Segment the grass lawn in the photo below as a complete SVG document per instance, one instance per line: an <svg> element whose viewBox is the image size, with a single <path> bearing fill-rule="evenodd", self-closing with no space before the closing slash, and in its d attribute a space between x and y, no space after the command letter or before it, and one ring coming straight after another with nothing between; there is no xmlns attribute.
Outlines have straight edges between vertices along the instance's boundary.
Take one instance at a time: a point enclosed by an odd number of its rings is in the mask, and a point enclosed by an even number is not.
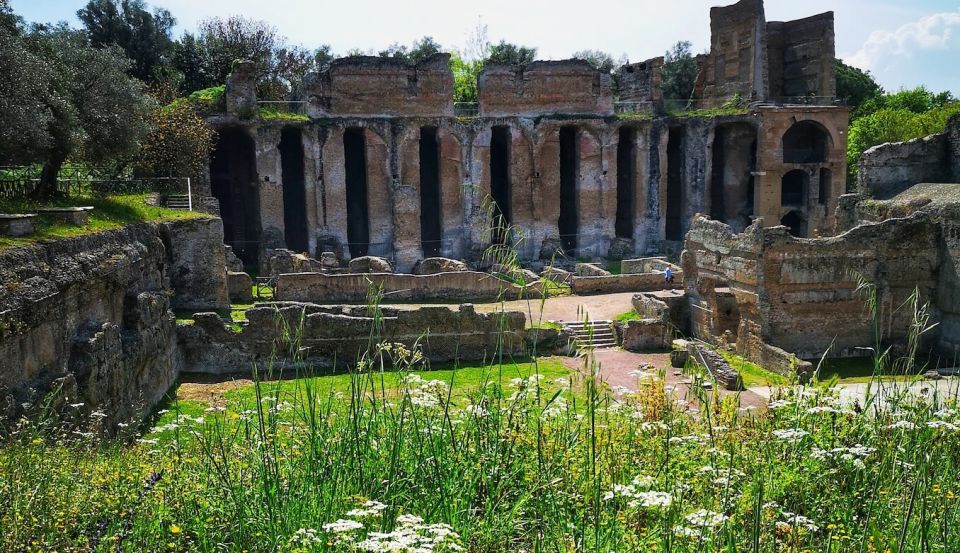
<svg viewBox="0 0 960 553"><path fill-rule="evenodd" d="M630 309L632 310L617 315L613 317L613 321L625 322L636 320L640 320L640 315L634 309Z"/></svg>
<svg viewBox="0 0 960 553"><path fill-rule="evenodd" d="M895 382L912 381L919 377L915 374L891 374L887 371L881 371L877 375L873 357L859 357L855 358L824 359L817 378L821 382L836 382L840 384L860 384L878 380ZM811 360L815 367L819 364L820 360Z"/></svg>
<svg viewBox="0 0 960 553"><path fill-rule="evenodd" d="M718 353L726 359L729 364L740 373L746 387L784 386L790 383L789 378L777 373L767 370L760 366L740 356L728 351L717 349Z"/></svg>
<svg viewBox="0 0 960 553"><path fill-rule="evenodd" d="M82 227L60 223L41 215L33 220L35 232L29 236L15 238L7 237L0 237L0 249L31 244L44 239L73 237L117 228L137 222L163 221L209 217L206 213L173 210L146 204L147 195L126 195L103 197L71 197L43 203L25 200L9 201L0 201L0 213L35 213L38 208L49 207L94 206L89 215L89 225Z"/></svg>

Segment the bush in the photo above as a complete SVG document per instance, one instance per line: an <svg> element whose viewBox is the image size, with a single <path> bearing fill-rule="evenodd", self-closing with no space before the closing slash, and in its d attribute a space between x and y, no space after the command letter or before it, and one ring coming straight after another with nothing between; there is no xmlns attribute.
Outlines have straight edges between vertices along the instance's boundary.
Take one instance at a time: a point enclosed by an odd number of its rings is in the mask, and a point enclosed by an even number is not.
<svg viewBox="0 0 960 553"><path fill-rule="evenodd" d="M151 129L143 144L138 163L138 172L146 176L155 177L196 177L202 174L206 167L210 155L213 149L215 133L205 120L197 115L189 102L175 102L169 106L156 110L151 117Z"/></svg>

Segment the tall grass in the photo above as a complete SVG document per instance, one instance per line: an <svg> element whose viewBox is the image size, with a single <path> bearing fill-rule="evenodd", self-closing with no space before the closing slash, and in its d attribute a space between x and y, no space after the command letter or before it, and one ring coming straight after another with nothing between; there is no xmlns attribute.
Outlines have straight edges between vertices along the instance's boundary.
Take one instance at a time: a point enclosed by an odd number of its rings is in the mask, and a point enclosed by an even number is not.
<svg viewBox="0 0 960 553"><path fill-rule="evenodd" d="M590 350L581 352L581 367L564 378L544 378L535 351L523 373L502 347L486 364L480 379L464 387L453 369L443 381L420 375L430 366L417 345L392 344L382 338L381 292L371 290L369 346L342 386L322 386L323 378L299 378L302 319L290 321L273 361L252 371L253 385L230 395L221 407L174 401L128 443L25 422L8 434L0 452L0 550L184 551L460 551L881 552L885 551L952 552L960 550L957 506L960 497L960 429L955 394L902 395L869 411L842 399L837 388L791 387L780 390L767 409L749 409L697 387L684 399L666 389L661 371L638 371L636 392L609 389ZM914 335L930 325L913 326ZM878 365L891 362L878 354Z"/></svg>

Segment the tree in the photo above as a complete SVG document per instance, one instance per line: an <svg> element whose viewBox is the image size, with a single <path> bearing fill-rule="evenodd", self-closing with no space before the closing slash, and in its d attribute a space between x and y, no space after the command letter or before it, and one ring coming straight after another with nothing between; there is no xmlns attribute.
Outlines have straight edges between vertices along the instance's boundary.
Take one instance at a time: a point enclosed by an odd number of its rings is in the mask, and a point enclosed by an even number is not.
<svg viewBox="0 0 960 553"><path fill-rule="evenodd" d="M661 72L662 76L662 89L664 98L668 100L681 100L688 102L692 97L698 74L697 64L691 52L691 43L687 41L679 41L671 49L666 52Z"/></svg>
<svg viewBox="0 0 960 553"><path fill-rule="evenodd" d="M188 177L195 178L201 175L206 167L214 146L215 131L186 103L178 103L154 110L151 117L150 132L145 137L137 164L137 172L145 176L156 177Z"/></svg>
<svg viewBox="0 0 960 553"><path fill-rule="evenodd" d="M835 64L837 97L856 114L859 107L869 100L877 101L883 94L883 90L870 73L846 64L841 59L836 59Z"/></svg>
<svg viewBox="0 0 960 553"><path fill-rule="evenodd" d="M451 54L450 64L454 77L454 101L473 103L478 102L477 76L482 70L484 66L483 60L479 59L468 61L464 60L457 52Z"/></svg>
<svg viewBox="0 0 960 553"><path fill-rule="evenodd" d="M521 66L529 65L535 60L537 52L536 48L520 46L501 40L498 44L489 46L488 55L485 61L489 63L503 64Z"/></svg>
<svg viewBox="0 0 960 553"><path fill-rule="evenodd" d="M328 44L323 44L313 52L314 66L316 70L321 71L327 68L337 57L332 51L332 47Z"/></svg>
<svg viewBox="0 0 960 553"><path fill-rule="evenodd" d="M38 153L50 148L50 136L46 131L51 122L52 113L47 104L48 86L52 77L49 64L30 50L23 38L21 30L14 18L6 19L6 13L0 25L0 72L3 76L0 80L0 164L24 164L36 161Z"/></svg>
<svg viewBox="0 0 960 553"><path fill-rule="evenodd" d="M119 46L132 61L130 74L145 82L154 82L165 74L157 70L168 62L172 47L171 30L175 23L173 16L165 9L157 8L152 13L148 11L148 6L141 0L89 0L86 6L76 13L86 30L91 45L98 48L113 45Z"/></svg>
<svg viewBox="0 0 960 553"><path fill-rule="evenodd" d="M214 80L208 72L203 49L194 35L185 32L181 39L174 44L172 54L172 66L183 75L180 90L181 94L186 94L220 84Z"/></svg>
<svg viewBox="0 0 960 553"><path fill-rule="evenodd" d="M31 51L50 66L50 76L43 102L50 115L44 130L47 135L46 146L35 154L43 161L40 183L35 195L41 198L51 198L56 192L57 175L69 156L82 152L83 160L90 163L104 163L132 156L137 150L146 131L152 100L144 94L142 83L127 74L132 64L119 47L93 48L88 46L86 34L62 26L50 28L36 28L27 38Z"/></svg>
<svg viewBox="0 0 960 553"><path fill-rule="evenodd" d="M203 54L205 69L213 83L223 84L231 71L234 60L249 60L255 63L259 77L265 77L274 66L274 53L284 40L279 37L275 28L267 23L238 16L232 16L225 19L217 17L206 19L200 22L198 36L199 47Z"/></svg>
<svg viewBox="0 0 960 553"><path fill-rule="evenodd" d="M411 48L395 43L392 44L384 50L378 52L378 56L384 58L395 59L411 65L415 65L427 59L431 56L442 51L442 46L429 36L426 36L414 42Z"/></svg>
<svg viewBox="0 0 960 553"><path fill-rule="evenodd" d="M611 72L615 66L614 60L610 54L597 50L583 50L575 52L572 56L573 59L583 60L590 64L593 68L603 72Z"/></svg>
<svg viewBox="0 0 960 553"><path fill-rule="evenodd" d="M412 47L408 55L408 63L415 65L442 51L442 46L429 36L426 36L421 39L414 42Z"/></svg>

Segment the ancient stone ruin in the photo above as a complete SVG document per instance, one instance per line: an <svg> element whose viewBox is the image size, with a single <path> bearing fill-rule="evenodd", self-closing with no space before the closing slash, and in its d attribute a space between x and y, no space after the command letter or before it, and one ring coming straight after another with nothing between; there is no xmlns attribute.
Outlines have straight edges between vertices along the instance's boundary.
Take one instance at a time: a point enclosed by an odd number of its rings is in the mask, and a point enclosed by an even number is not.
<svg viewBox="0 0 960 553"><path fill-rule="evenodd" d="M766 22L762 0L744 0L732 6L711 10L711 53L698 58L699 74L690 113L672 115L661 90L659 58L619 68L620 90L616 103L611 89L612 77L579 60L539 61L523 67L490 65L478 76L479 104L470 116L460 116L453 100L453 79L447 54L438 54L414 67L374 56L340 59L311 81L304 109L306 122L252 118L253 77L241 63L228 82L228 113L209 118L219 136L204 192L217 199L228 242L250 268L262 263L266 251L284 248L318 258L332 252L340 261L370 255L388 258L400 272L410 272L421 259L439 256L476 262L490 243L509 239L518 248L521 261L549 260L559 252L571 258L626 258L679 250L694 214L703 213L740 231L760 217L766 226L787 225L795 236L830 235L835 229L834 213L843 188L848 110L835 104L833 13L790 22ZM495 216L511 227L509 234L489 230ZM735 115L711 114L710 108L740 106Z"/></svg>

